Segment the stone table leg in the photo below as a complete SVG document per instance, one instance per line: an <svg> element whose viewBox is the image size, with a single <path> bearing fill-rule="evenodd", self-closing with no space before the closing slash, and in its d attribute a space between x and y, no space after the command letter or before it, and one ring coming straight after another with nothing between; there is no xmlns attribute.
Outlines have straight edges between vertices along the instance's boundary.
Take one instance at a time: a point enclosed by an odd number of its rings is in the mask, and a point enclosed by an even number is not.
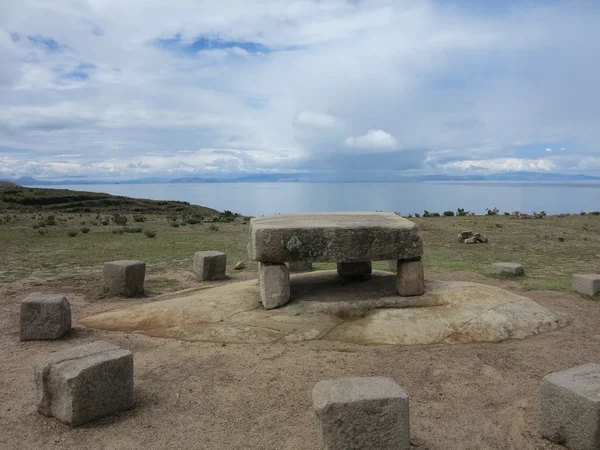
<svg viewBox="0 0 600 450"><path fill-rule="evenodd" d="M289 268L283 263L259 263L258 277L261 301L265 309L273 309L284 305L290 300L290 291Z"/></svg>
<svg viewBox="0 0 600 450"><path fill-rule="evenodd" d="M398 260L396 285L399 295L404 296L411 296L422 295L424 292L424 277L422 260Z"/></svg>
<svg viewBox="0 0 600 450"><path fill-rule="evenodd" d="M360 262L337 262L337 271L339 275L345 278L356 279L364 279L369 278L372 272L372 266L370 261L364 261Z"/></svg>

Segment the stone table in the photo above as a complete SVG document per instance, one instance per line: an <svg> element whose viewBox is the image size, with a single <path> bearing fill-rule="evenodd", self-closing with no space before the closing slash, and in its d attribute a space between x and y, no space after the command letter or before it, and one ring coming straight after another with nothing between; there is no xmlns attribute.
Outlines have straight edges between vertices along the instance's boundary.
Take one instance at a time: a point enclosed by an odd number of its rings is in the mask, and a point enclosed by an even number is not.
<svg viewBox="0 0 600 450"><path fill-rule="evenodd" d="M338 266L338 275L350 279L363 279L371 273L371 261L398 260L396 284L398 293L403 296L421 295L424 291L423 270L421 261L423 250L422 241L416 224L393 213L350 212L294 214L268 216L251 219L249 253L251 259L259 262L259 280L261 300L265 308L270 309L284 305L290 300L289 271L285 263L305 261L310 262L335 262Z"/></svg>

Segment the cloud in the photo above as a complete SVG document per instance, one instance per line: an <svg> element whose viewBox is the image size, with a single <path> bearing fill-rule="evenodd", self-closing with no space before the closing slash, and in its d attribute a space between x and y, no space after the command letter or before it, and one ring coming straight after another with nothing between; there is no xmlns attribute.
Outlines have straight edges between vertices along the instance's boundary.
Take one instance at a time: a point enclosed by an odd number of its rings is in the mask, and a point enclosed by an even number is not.
<svg viewBox="0 0 600 450"><path fill-rule="evenodd" d="M396 139L388 133L382 130L369 130L365 135L357 137L347 137L344 142L344 146L364 149L394 149L397 145Z"/></svg>
<svg viewBox="0 0 600 450"><path fill-rule="evenodd" d="M307 111L300 111L296 116L294 120L294 124L300 126L318 129L325 129L332 128L339 124L339 119L332 115L328 114L311 112Z"/></svg>
<svg viewBox="0 0 600 450"><path fill-rule="evenodd" d="M552 152L552 149L550 148L546 148L545 151L548 152Z"/></svg>
<svg viewBox="0 0 600 450"><path fill-rule="evenodd" d="M600 5L596 2L513 2L510 7L473 10L459 0L437 1L379 0L375 2L276 0L202 2L177 0L176 6L163 2L102 2L79 0L74 10L70 0L47 2L0 1L0 174L32 174L49 178L76 175L112 178L206 172L315 171L356 174L367 171L428 172L488 170L596 171L600 137L597 80L600 76L600 62L586 56L600 53ZM540 149L553 149L540 158Z"/></svg>

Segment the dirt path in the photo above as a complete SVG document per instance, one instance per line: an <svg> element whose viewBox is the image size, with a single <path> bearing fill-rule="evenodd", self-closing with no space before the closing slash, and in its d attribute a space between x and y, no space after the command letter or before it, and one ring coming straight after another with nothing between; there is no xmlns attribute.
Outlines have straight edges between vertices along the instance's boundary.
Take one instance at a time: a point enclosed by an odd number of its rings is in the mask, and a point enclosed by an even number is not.
<svg viewBox="0 0 600 450"><path fill-rule="evenodd" d="M543 305L569 316L573 324L563 329L524 340L492 344L441 345L406 347L377 346L373 347L321 341L294 344L232 345L186 342L113 332L102 332L76 328L68 339L55 342L18 342L18 303L27 292L45 287L1 285L0 293L0 449L42 448L47 449L266 449L309 450L318 448L316 421L312 413L311 390L318 380L335 377L384 375L392 377L408 391L411 397L411 431L413 444L419 449L560 449L537 436L538 382L547 373L583 363L600 361L600 303L557 292L519 292ZM132 349L135 359L135 409L73 430L52 419L39 415L35 410L33 367L38 359L46 353L100 339ZM75 318L148 300L107 301L86 303L82 295L72 292L69 296ZM516 288L513 284L470 274L436 272L427 274L431 278L484 282L508 288Z"/></svg>

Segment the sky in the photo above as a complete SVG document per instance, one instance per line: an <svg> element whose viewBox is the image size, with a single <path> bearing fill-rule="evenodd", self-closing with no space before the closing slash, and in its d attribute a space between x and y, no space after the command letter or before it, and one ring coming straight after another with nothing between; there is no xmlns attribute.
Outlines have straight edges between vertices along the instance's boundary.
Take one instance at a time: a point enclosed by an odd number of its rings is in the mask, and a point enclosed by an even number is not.
<svg viewBox="0 0 600 450"><path fill-rule="evenodd" d="M362 0L204 0L3 0L0 4L0 178L31 176L40 179L84 178L113 180L152 177L209 176L214 177L267 173L316 173L335 178L357 179L441 173L454 175L525 171L600 175L600 1L588 1Z"/></svg>

